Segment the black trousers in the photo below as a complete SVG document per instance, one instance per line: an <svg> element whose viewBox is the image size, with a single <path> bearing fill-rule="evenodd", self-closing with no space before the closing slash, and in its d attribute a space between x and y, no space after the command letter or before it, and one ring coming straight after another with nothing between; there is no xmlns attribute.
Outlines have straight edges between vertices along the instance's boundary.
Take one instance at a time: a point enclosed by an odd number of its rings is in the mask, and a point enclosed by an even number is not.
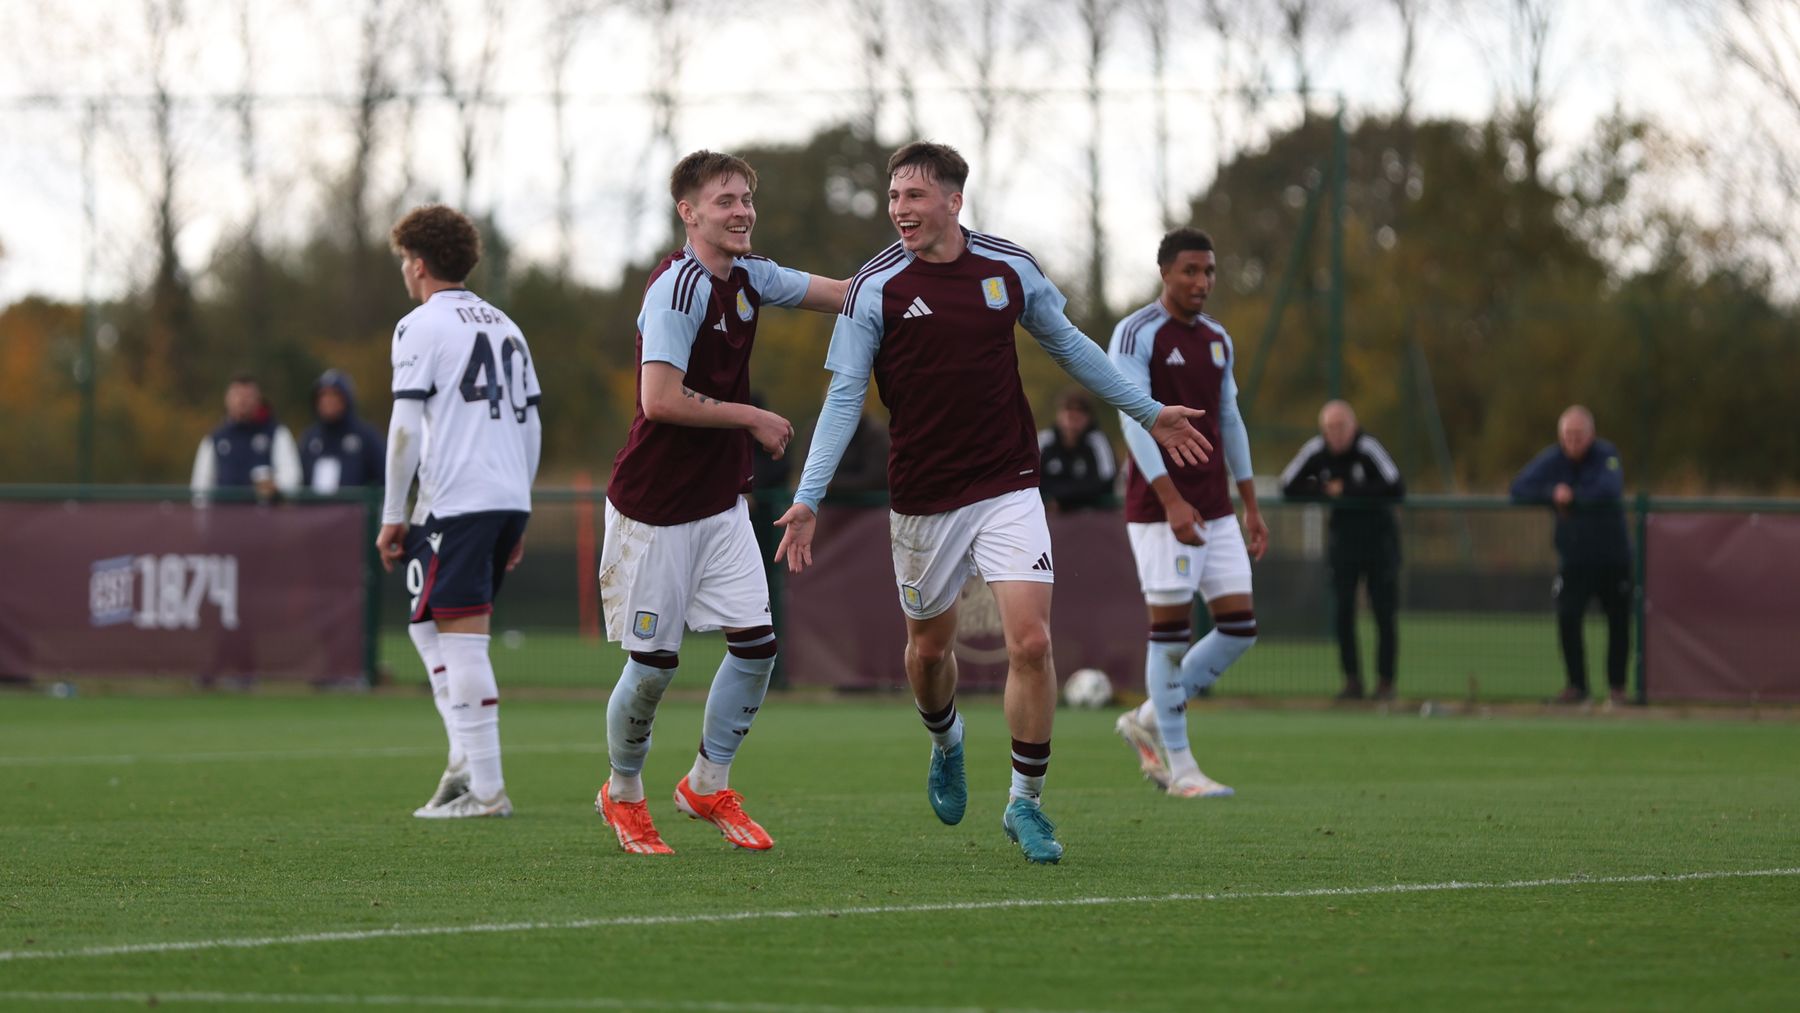
<svg viewBox="0 0 1800 1013"><path fill-rule="evenodd" d="M1397 655L1397 635L1396 620L1399 578L1399 551L1395 548L1373 553L1333 553L1330 558L1335 610L1335 626L1340 654L1340 664L1347 682L1361 684L1361 670L1356 627L1357 589L1359 582L1366 585L1377 627L1376 669L1382 683L1392 683L1396 677Z"/></svg>
<svg viewBox="0 0 1800 1013"><path fill-rule="evenodd" d="M1607 676L1609 689L1622 690L1626 688L1629 645L1629 626L1634 585L1629 564L1564 566L1556 579L1554 591L1558 620L1560 644L1569 686L1584 691L1588 688L1583 630L1585 614L1590 600L1598 598L1608 624Z"/></svg>

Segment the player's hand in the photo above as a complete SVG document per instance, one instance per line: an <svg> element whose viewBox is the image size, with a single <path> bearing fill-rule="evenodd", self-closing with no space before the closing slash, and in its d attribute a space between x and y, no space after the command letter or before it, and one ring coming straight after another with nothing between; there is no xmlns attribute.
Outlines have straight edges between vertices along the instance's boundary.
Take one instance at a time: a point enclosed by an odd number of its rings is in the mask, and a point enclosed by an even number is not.
<svg viewBox="0 0 1800 1013"><path fill-rule="evenodd" d="M1246 535L1246 547L1252 560L1260 562L1267 550L1269 539L1269 529L1258 509L1246 509L1244 524Z"/></svg>
<svg viewBox="0 0 1800 1013"><path fill-rule="evenodd" d="M1192 546L1199 546L1205 544L1202 534L1202 521L1197 511L1184 499L1177 498L1172 501L1163 503L1167 522L1174 536L1180 543Z"/></svg>
<svg viewBox="0 0 1800 1013"><path fill-rule="evenodd" d="M1334 498L1339 497L1343 495L1345 485L1343 479L1331 479L1326 482L1323 490L1326 496Z"/></svg>
<svg viewBox="0 0 1800 1013"><path fill-rule="evenodd" d="M791 573L798 573L812 563L811 546L816 525L816 518L812 510L803 503L796 502L774 523L785 531L773 557L775 562L786 562Z"/></svg>
<svg viewBox="0 0 1800 1013"><path fill-rule="evenodd" d="M794 432L792 424L780 415L757 408L758 414L755 420L749 428L750 433L762 449L775 459L781 459Z"/></svg>
<svg viewBox="0 0 1800 1013"><path fill-rule="evenodd" d="M511 572L519 565L523 558L525 549L525 538L522 533L510 554L505 566L506 572Z"/></svg>
<svg viewBox="0 0 1800 1013"><path fill-rule="evenodd" d="M1552 503L1560 509L1565 509L1572 504L1574 497L1572 487L1565 483L1559 483L1552 489Z"/></svg>
<svg viewBox="0 0 1800 1013"><path fill-rule="evenodd" d="M1158 415L1149 432L1178 464L1195 465L1207 462L1213 447L1192 423L1205 414L1204 410L1194 409L1178 405L1166 405Z"/></svg>
<svg viewBox="0 0 1800 1013"><path fill-rule="evenodd" d="M380 528L375 544L385 572L392 572L393 566L404 554L404 542L409 527L405 522L396 524L385 524Z"/></svg>

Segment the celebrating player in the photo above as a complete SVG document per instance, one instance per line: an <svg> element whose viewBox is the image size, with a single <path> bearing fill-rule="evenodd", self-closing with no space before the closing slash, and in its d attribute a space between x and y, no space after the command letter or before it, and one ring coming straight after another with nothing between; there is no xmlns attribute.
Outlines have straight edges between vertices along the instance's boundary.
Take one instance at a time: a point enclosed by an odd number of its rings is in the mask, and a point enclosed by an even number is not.
<svg viewBox="0 0 1800 1013"><path fill-rule="evenodd" d="M670 854L649 816L641 777L658 702L677 671L683 628L726 631L727 653L708 693L701 744L692 769L674 789L680 811L712 823L735 846L758 850L772 847L771 837L743 811L741 795L728 787L731 762L763 701L777 652L767 582L744 497L752 476L751 440L780 458L794 430L786 418L750 405L749 363L760 309L767 304L831 312L841 303L845 283L785 268L750 252L757 173L737 157L703 150L681 159L671 175L671 193L686 232L686 247L664 259L651 276L638 319L638 407L626 443L617 456L608 490L600 581L608 640L625 643L630 654L606 709L610 775L595 805L627 853Z"/></svg>
<svg viewBox="0 0 1800 1013"><path fill-rule="evenodd" d="M1247 433L1237 406L1232 340L1220 325L1202 312L1216 276L1212 238L1195 228L1177 228L1163 237L1156 256L1164 287L1160 298L1120 321L1109 345L1112 361L1131 382L1161 401L1205 409L1201 430L1222 445L1224 460L1172 471L1172 460L1131 416L1122 419L1129 456L1125 502L1127 527L1149 616L1145 704L1119 717L1115 729L1138 751L1143 772L1176 797L1225 797L1234 791L1202 774L1188 745L1186 702L1211 684L1255 643L1256 627L1252 605L1250 559L1263 557L1269 537L1255 495ZM1189 648L1191 607L1197 593L1207 601L1215 628ZM1244 503L1248 545L1238 526L1224 469L1228 466Z"/></svg>
<svg viewBox="0 0 1800 1013"><path fill-rule="evenodd" d="M391 237L408 294L422 304L399 322L392 343L394 403L388 438L383 522L376 544L386 569L406 554L408 586L413 593L410 634L428 670L436 702L451 742L450 762L432 798L413 815L431 819L507 816L513 811L502 777L496 680L488 654L490 613L504 576L521 560L541 442L539 378L519 328L501 311L462 286L481 255L480 235L466 216L446 206L416 208L394 227ZM412 527L407 523L406 498L416 471L421 485Z"/></svg>
<svg viewBox="0 0 1800 1013"><path fill-rule="evenodd" d="M956 711L955 600L971 570L989 583L1000 611L1009 660L1004 708L1012 738L1012 785L1001 825L1031 862L1058 862L1064 850L1039 804L1048 764L1056 691L1050 652L1051 546L1038 484L1039 455L1032 415L1019 378L1013 327L1021 323L1065 370L1107 402L1150 428L1179 461L1200 462L1212 447L1188 422L1202 412L1161 404L1129 384L1063 313L1065 299L1026 250L1004 240L963 229L958 223L969 166L953 148L916 141L890 157L889 214L901 240L875 257L851 281L825 364L834 374L794 504L777 523L786 529L776 556L796 572L810 564L817 508L856 422L871 374L891 416L891 541L899 595L907 626L906 672L932 743L927 796L940 821L956 825L963 817L967 799L960 718Z"/></svg>

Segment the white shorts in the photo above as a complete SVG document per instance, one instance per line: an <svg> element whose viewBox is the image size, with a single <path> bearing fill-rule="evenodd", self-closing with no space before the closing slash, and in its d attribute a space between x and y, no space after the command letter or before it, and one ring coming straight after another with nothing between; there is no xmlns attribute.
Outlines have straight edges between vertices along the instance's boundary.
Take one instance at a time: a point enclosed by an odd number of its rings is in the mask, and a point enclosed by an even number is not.
<svg viewBox="0 0 1800 1013"><path fill-rule="evenodd" d="M660 526L643 523L620 514L608 500L605 509L605 532L598 579L608 641L623 643L629 651L678 651L685 626L697 631L770 625L771 619L768 585L745 501L740 497L733 507L713 516L679 525Z"/></svg>
<svg viewBox="0 0 1800 1013"><path fill-rule="evenodd" d="M1024 489L992 497L941 514L919 515L890 514L891 549L902 608L908 617L921 620L935 617L954 605L970 573L978 574L987 582L1016 580L1054 583L1049 533L1041 497L1036 489Z"/></svg>
<svg viewBox="0 0 1800 1013"><path fill-rule="evenodd" d="M1166 522L1126 524L1146 604L1157 606L1188 604L1197 594L1209 601L1229 595L1250 595L1252 588L1250 561L1237 517L1229 515L1201 523L1202 546L1191 546L1179 542Z"/></svg>

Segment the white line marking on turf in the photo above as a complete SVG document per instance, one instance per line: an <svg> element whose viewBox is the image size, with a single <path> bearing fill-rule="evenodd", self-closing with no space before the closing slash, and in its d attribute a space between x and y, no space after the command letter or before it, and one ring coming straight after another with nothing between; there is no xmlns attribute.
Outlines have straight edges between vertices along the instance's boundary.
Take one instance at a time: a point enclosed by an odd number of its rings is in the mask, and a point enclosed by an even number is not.
<svg viewBox="0 0 1800 1013"><path fill-rule="evenodd" d="M180 1003L219 1005L348 1005L518 1009L653 1009L765 1013L1040 1013L1036 1010L1006 1007L964 1007L847 1005L590 997L568 998L527 998L505 997L255 993L127 991L101 992L0 991L0 1001L37 1002L105 1002L162 1005ZM1092 1011L1061 1010L1057 1013L1096 1013Z"/></svg>
<svg viewBox="0 0 1800 1013"><path fill-rule="evenodd" d="M182 763L237 762L262 759L275 760L378 758L441 755L445 752L443 745L429 746L362 747L337 749L319 748L284 750L255 750L188 753L98 754L64 756L0 756L0 767L32 767L96 765L129 765L141 763ZM579 744L525 744L507 747L509 753L552 754L569 753L603 753L605 745L599 742Z"/></svg>
<svg viewBox="0 0 1800 1013"><path fill-rule="evenodd" d="M881 915L1245 900L1293 899L1489 890L1515 890L1553 887L1672 883L1726 879L1800 876L1800 867L1753 870L1718 871L1597 877L1577 876L1506 881L1451 881L1232 893L1197 893L1069 898L1037 898L795 910L763 910L675 915L645 915L574 919L557 922L529 921L348 930L287 935L93 946L64 950L0 950L0 962L182 952L218 949L254 949L285 945L464 935L584 930L597 928L671 926Z"/></svg>

